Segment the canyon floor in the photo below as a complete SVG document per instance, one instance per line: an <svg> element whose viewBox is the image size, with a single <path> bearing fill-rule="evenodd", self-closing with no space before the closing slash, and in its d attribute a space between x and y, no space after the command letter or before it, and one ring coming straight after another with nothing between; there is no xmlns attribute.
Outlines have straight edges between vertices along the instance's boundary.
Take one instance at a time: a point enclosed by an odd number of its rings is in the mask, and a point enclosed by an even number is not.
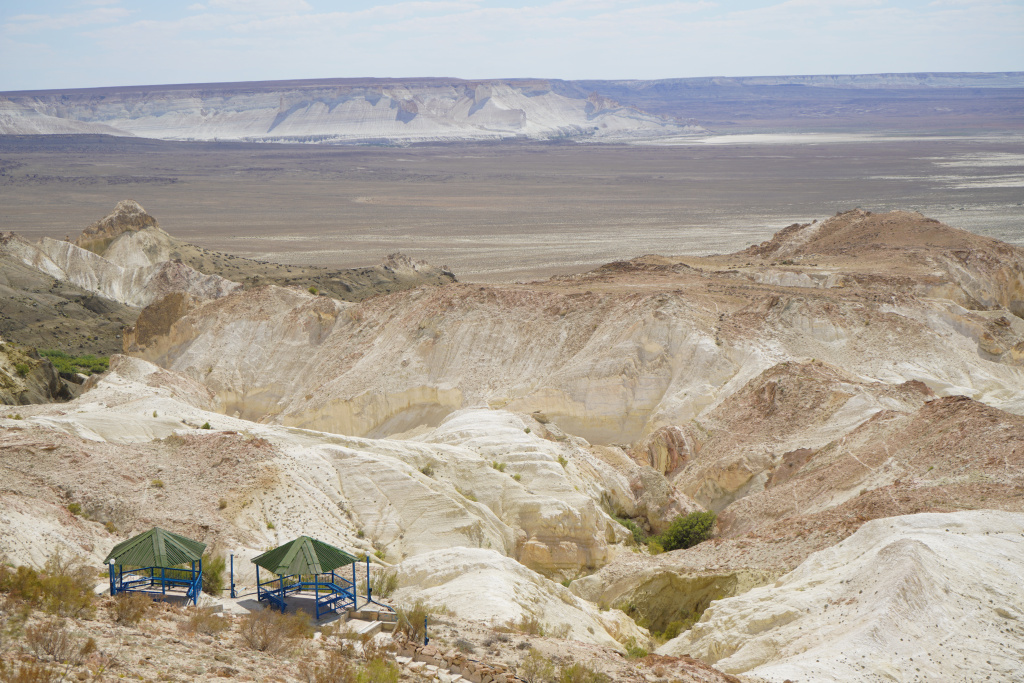
<svg viewBox="0 0 1024 683"><path fill-rule="evenodd" d="M97 568L115 542L157 525L200 540L233 559L242 591L252 590L251 558L298 535L310 535L369 558L375 581L394 576L389 602L435 615L433 670L398 659L403 680L455 679L449 664L471 651L500 680L551 681L560 666L564 680L676 681L1022 680L1024 650L1024 394L1024 249L911 211L852 210L799 222L725 255L643 256L530 283L458 283L449 271L401 255L360 271L331 270L337 289L320 292L308 279L325 272L274 266L194 245L134 201L120 201L113 212L63 240L3 233L4 296L39 318L6 331L0 358L0 460L0 552L10 564L41 568L59 552ZM338 655L365 663L388 641L340 637L332 627L272 658L249 652L240 615L217 635L186 632L187 613L163 610L134 628L111 622L108 604L91 616L77 615L64 626L98 648L69 668L80 679L128 676L151 680L314 680L309 668ZM106 322L122 346L104 373L61 373L35 352L26 328L63 331L66 316ZM0 659L11 665L50 661L17 635L44 618L7 599L0 608L9 637L0 642ZM663 533L679 515L715 511L714 537L691 548L661 553L643 538Z"/></svg>

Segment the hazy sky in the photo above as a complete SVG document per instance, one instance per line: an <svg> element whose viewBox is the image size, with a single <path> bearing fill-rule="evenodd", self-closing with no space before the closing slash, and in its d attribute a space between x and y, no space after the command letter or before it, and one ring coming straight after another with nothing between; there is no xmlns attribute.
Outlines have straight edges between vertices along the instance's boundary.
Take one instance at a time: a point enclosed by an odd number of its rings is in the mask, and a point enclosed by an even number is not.
<svg viewBox="0 0 1024 683"><path fill-rule="evenodd" d="M368 76L449 76L467 78L539 77L593 79L930 71L1024 71L1024 0L739 0L734 2L633 0L412 0L230 0L133 2L128 0L1 0L0 5L0 90L13 90L172 83Z"/></svg>

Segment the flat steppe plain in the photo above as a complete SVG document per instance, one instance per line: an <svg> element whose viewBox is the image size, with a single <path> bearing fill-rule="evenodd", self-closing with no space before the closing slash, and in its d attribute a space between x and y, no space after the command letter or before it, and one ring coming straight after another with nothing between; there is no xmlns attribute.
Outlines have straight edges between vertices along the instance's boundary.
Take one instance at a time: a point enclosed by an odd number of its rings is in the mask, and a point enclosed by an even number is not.
<svg viewBox="0 0 1024 683"><path fill-rule="evenodd" d="M124 198L136 199L173 235L207 248L265 260L343 268L378 263L385 254L397 251L447 267L467 281L515 281L567 273L645 254L702 254L731 252L760 241L791 222L806 222L856 207L874 211L911 208L956 227L1024 245L1024 135L987 132L973 135L767 134L719 136L637 145L553 143L464 144L394 147L169 142L99 136L0 137L0 227L30 238L74 236Z"/></svg>

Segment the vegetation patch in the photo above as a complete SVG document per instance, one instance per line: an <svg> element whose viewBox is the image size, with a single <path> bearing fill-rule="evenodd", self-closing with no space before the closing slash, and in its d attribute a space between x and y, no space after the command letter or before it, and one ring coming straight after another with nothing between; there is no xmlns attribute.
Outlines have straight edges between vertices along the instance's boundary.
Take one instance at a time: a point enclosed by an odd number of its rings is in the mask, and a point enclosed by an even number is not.
<svg viewBox="0 0 1024 683"><path fill-rule="evenodd" d="M50 349L51 350L39 350L40 355L49 359L54 368L60 373L65 373L89 375L101 373L109 369L109 356L96 356L92 354L86 354L79 356L70 355L63 351Z"/></svg>

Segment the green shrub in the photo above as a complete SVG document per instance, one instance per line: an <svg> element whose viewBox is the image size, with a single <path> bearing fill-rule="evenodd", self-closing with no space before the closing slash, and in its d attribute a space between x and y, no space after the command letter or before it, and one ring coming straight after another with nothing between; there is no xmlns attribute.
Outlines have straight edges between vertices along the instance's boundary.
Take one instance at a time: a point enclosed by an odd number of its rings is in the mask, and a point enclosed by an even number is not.
<svg viewBox="0 0 1024 683"><path fill-rule="evenodd" d="M504 472L506 468L506 463L500 463L494 460L491 465L493 469L494 469L500 472Z"/></svg>
<svg viewBox="0 0 1024 683"><path fill-rule="evenodd" d="M660 637L666 641L670 640L678 636L684 629L684 622L676 620L669 623Z"/></svg>
<svg viewBox="0 0 1024 683"><path fill-rule="evenodd" d="M202 590L211 595L220 595L224 588L224 575L227 563L225 557L221 554L213 555L208 553L203 556L202 561L202 568L203 572L202 581L203 585Z"/></svg>
<svg viewBox="0 0 1024 683"><path fill-rule="evenodd" d="M164 488L164 482L160 479L155 479L151 481L151 487L155 488L160 489Z"/></svg>
<svg viewBox="0 0 1024 683"><path fill-rule="evenodd" d="M564 468L566 467L568 463L567 459L564 456L560 455L558 457L558 463Z"/></svg>
<svg viewBox="0 0 1024 683"><path fill-rule="evenodd" d="M30 372L31 368L29 364L21 362L23 363L16 363L14 367L18 375L24 377Z"/></svg>
<svg viewBox="0 0 1024 683"><path fill-rule="evenodd" d="M319 294L319 290L314 286L310 286L308 289L309 293L314 294L312 295L317 295Z"/></svg>
<svg viewBox="0 0 1024 683"><path fill-rule="evenodd" d="M515 473L517 474L512 475L512 477L516 482L520 482L523 476L519 473Z"/></svg>
<svg viewBox="0 0 1024 683"><path fill-rule="evenodd" d="M635 543L638 545L642 545L646 543L648 539L647 535L640 526L630 519L626 518L614 517L614 520L631 532Z"/></svg>
<svg viewBox="0 0 1024 683"><path fill-rule="evenodd" d="M664 552L665 550L663 546L656 539L650 539L647 543L648 550L651 555L656 555Z"/></svg>
<svg viewBox="0 0 1024 683"><path fill-rule="evenodd" d="M637 644L635 638L630 637L626 642L625 645L627 653L627 658L632 659L636 659L646 657L649 653L645 648Z"/></svg>
<svg viewBox="0 0 1024 683"><path fill-rule="evenodd" d="M78 516L82 514L82 509L80 503L70 503L67 507L68 511L74 515Z"/></svg>
<svg viewBox="0 0 1024 683"><path fill-rule="evenodd" d="M104 372L109 369L109 357L89 354L74 356L59 350L40 350L39 354L49 359L56 370L61 373L76 373L88 375Z"/></svg>
<svg viewBox="0 0 1024 683"><path fill-rule="evenodd" d="M717 514L711 511L706 512L694 512L687 515L680 515L674 520L666 531L656 539L665 550L673 550L690 548L706 540L711 537Z"/></svg>
<svg viewBox="0 0 1024 683"><path fill-rule="evenodd" d="M208 430L213 429L208 421L201 426L201 430L202 429Z"/></svg>

